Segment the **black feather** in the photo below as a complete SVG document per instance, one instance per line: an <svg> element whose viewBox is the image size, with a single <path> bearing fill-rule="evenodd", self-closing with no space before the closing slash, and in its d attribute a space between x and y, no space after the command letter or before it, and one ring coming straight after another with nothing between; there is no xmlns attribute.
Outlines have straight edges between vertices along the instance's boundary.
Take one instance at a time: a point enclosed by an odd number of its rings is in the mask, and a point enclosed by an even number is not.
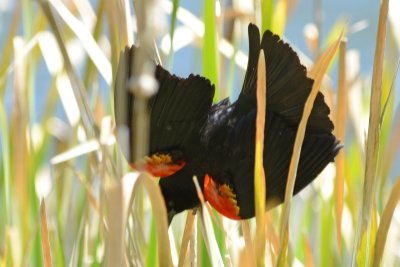
<svg viewBox="0 0 400 267"><path fill-rule="evenodd" d="M203 125L207 117L207 114L212 104L212 100L214 95L214 87L209 80L197 75L191 75L185 79L172 75L160 66L156 66L155 75L159 85L157 93L149 99L148 105L150 117L150 149L149 154L165 151L174 150L180 150L187 157L192 157L197 151L196 143L199 144L200 129ZM132 46L131 48L126 48L121 55L117 73L118 77L116 81L115 91L116 121L118 125L123 124L127 125L130 131L130 150L133 151L132 144L132 140L134 140L132 129L132 121L135 102L135 96L127 89L127 85L130 75L130 71L136 47ZM126 106L126 110L119 112L121 109L116 106L121 105ZM127 160L132 161L132 154L131 152Z"/></svg>
<svg viewBox="0 0 400 267"><path fill-rule="evenodd" d="M249 36L249 58L248 65L241 93L237 102L237 116L244 114L256 106L256 93L257 69L258 59L261 48L264 52L266 65L267 96L266 94L267 108L280 115L290 126L297 127L300 121L303 111L305 102L311 90L314 81L306 76L306 68L301 64L297 55L289 45L281 40L278 36L269 31L264 32L260 45L259 29L254 24L250 24L248 28ZM329 132L333 131L333 125L328 116L330 111L329 107L325 104L323 95L319 92L316 98L307 126L307 131L316 133Z"/></svg>

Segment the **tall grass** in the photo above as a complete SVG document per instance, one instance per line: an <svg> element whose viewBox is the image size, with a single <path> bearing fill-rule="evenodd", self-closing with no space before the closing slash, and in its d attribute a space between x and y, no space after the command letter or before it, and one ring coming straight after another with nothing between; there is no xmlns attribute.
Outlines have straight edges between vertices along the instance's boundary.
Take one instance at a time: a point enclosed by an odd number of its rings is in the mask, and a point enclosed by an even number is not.
<svg viewBox="0 0 400 267"><path fill-rule="evenodd" d="M165 206L155 179L129 169L116 142L112 91L120 50L140 39L154 55L159 46L161 58L169 58L167 66L172 70L176 67L182 46L202 53L203 74L216 83L219 90L217 98L235 90L224 87L234 85L240 88L247 61L246 54L241 43L247 42L247 24L251 21L280 34L284 34L295 1L261 1L243 10L244 2L236 1L230 6L224 1L205 1L200 17L196 17L192 11L183 8L184 1L97 1L21 0L15 2L10 18L5 24L6 35L2 42L2 59L0 63L0 214L0 266L208 266L274 266L350 266L396 266L400 264L398 252L400 227L397 209L399 198L399 170L396 166L400 143L400 111L396 98L398 91L395 82L399 45L392 42L398 32L387 30L389 43L385 42L386 14L389 8L388 1L382 1L375 52L372 77L366 77L359 70L360 59L339 36L343 28L349 29L342 34L350 41L358 36L351 33L352 25L344 26L340 19L326 39L320 39L322 35L305 31L306 41L314 42L309 53L317 58L309 67L309 73L316 81L305 112L303 126L317 91L322 90L330 107L337 135L344 145L334 164L330 164L314 183L293 199L291 193L296 173L296 152L291 167L285 204L266 213L258 211L256 219L239 222L232 221L219 215L205 202L198 210L184 212L176 217L168 230ZM138 130L143 136L137 141L143 145L140 155L146 150L146 114L141 114L142 124ZM295 151L300 151L303 127L299 127ZM164 40L170 41L169 50L162 49ZM339 82L331 82L337 68ZM153 72L138 66L137 73ZM339 50L337 63L331 63ZM262 170L258 161L255 170ZM143 56L142 62L152 60ZM234 33L227 34L229 27Z"/></svg>

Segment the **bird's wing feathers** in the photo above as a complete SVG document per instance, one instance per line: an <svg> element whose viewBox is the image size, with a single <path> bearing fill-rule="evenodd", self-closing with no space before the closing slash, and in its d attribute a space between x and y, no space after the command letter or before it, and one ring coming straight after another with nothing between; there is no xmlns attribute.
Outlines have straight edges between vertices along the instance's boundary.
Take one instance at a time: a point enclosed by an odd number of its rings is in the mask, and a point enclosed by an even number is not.
<svg viewBox="0 0 400 267"><path fill-rule="evenodd" d="M314 81L306 76L306 68L302 66L297 55L288 44L284 43L278 36L266 30L260 42L259 30L255 25L249 24L249 58L247 71L241 92L237 101L230 106L220 105L226 111L210 112L206 127L212 130L202 132L206 135L206 144L209 150L208 174L215 181L217 185L226 184L233 188L236 200L240 209L239 214L241 218L249 218L254 216L254 165L256 114L257 110L256 95L257 67L260 49L264 50L266 66L266 105L267 109L263 158L266 177L267 200L277 199L276 204L282 202L284 195L289 165L291 159L296 131L301 119L305 103ZM328 115L330 111L325 102L322 94L318 92L308 124L299 163L294 193L299 191L312 181L335 156L339 149L338 142L332 134L333 125ZM217 120L218 114L224 115Z"/></svg>
<svg viewBox="0 0 400 267"><path fill-rule="evenodd" d="M276 35L269 31L264 32L260 45L259 31L256 25L250 24L248 29L249 33L249 58L247 70L241 93L237 102L238 112L240 114L247 112L256 105L256 91L257 65L260 49L264 51L266 66L267 95L266 96L267 108L280 115L290 126L297 127L300 121L303 111L304 105L313 85L313 80L307 77L306 68L301 64L297 55L289 45L283 41ZM313 109L308 122L307 131L316 133L329 132L333 131L333 125L328 116L330 111L329 107L325 104L323 95L319 92L315 101Z"/></svg>
<svg viewBox="0 0 400 267"><path fill-rule="evenodd" d="M214 93L214 88L208 80L200 76L191 75L187 78L183 79L171 74L158 65L156 72L156 77L159 83L159 92L149 101L150 113L150 127L151 131L150 140L150 151L157 151L165 147L177 147L190 145L191 139L195 137L199 140L199 132L207 117L207 114L211 106Z"/></svg>
<svg viewBox="0 0 400 267"><path fill-rule="evenodd" d="M171 149L186 149L194 139L199 139L199 132L207 117L207 113L211 106L214 93L214 87L209 80L197 75L191 75L185 79L172 75L160 66L157 66L155 73L156 78L159 85L157 93L150 99L148 104L150 117L150 154ZM135 97L127 88L127 84L131 66L134 59L135 47L126 48L121 55L117 75L115 90L115 100L116 120L117 124L126 124L131 131L135 120L133 122L133 114L135 102ZM126 110L119 111L118 105L126 106ZM130 134L130 142L132 145L133 135L132 131ZM128 160L132 159L130 156Z"/></svg>
<svg viewBox="0 0 400 267"><path fill-rule="evenodd" d="M249 218L254 216L254 149L255 123L256 111L254 110L242 118L227 138L227 146L230 150L221 156L220 164L226 169L223 171L231 174L231 183L234 187L238 203L241 208L240 213L241 218ZM271 111L267 111L266 120L263 163L265 168L267 196L269 200L276 199L276 204L282 202L285 190L289 164L291 159L296 132L281 118ZM336 155L339 149L338 143L335 137L330 134L312 134L306 135L302 148L295 186L294 193L298 192L311 182Z"/></svg>

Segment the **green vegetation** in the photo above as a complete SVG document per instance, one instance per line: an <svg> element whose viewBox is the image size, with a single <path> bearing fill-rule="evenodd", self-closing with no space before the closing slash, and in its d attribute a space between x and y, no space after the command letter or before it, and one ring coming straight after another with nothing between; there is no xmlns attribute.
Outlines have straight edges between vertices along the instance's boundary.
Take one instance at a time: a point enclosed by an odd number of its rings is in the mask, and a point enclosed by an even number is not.
<svg viewBox="0 0 400 267"><path fill-rule="evenodd" d="M166 212L156 179L144 173L131 172L116 143L112 90L120 51L138 37L133 29L142 29L139 23L132 23L131 14L140 14L138 7L154 8L170 15L170 19L152 19L164 67L172 68L176 49L186 46L197 48L203 64L203 74L217 84L217 98L228 95L237 76L242 77L247 63L239 46L242 37L247 43L247 26L250 21L283 35L289 16L295 11L292 0L262 1L251 10L222 6L220 1L204 0L202 17L198 18L180 6L185 1L143 1L147 3L156 2L155 7L135 1L99 1L21 0L16 2L9 24L2 25L7 34L1 45L0 78L0 266L145 266L197 265L254 266L293 266L300 261L305 266L399 266L398 241L400 233L400 223L393 218L400 198L400 175L394 167L400 144L400 110L394 98L398 90L395 83L399 53L394 34L400 34L387 26L388 0L382 0L376 40L375 58L371 78L359 74L360 59L347 49L346 38L352 38L353 27L339 18L326 40L319 40L319 23L313 30L306 28L304 36L316 63L309 65L309 76L315 79L312 96L320 89L331 108L336 134L345 146L336 159L299 197L285 196L286 203L251 220L240 222L228 220L219 215L206 203L194 213L190 211L177 215L168 230ZM312 106L312 97L307 103L296 140L295 151L300 149L305 123ZM292 191L298 158L293 156L287 189ZM256 162L257 176L263 177L262 163ZM334 71L338 71L338 81L333 83L331 78ZM65 114L66 121L60 120L60 114ZM264 137L257 136L258 146ZM262 153L259 145L255 153ZM229 26L231 33L222 29Z"/></svg>

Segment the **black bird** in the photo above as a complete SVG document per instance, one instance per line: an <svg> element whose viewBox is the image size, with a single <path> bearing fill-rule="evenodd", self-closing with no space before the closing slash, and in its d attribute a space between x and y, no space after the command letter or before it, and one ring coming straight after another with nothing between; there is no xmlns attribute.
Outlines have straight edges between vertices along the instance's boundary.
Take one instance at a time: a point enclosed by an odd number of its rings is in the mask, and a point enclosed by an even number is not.
<svg viewBox="0 0 400 267"><path fill-rule="evenodd" d="M269 208L283 202L289 165L297 129L300 122L306 100L312 88L313 80L306 76L306 68L302 66L297 55L288 44L269 31L264 32L261 41L259 30L253 23L248 26L249 38L249 60L242 89L237 101L231 104L228 98L212 106L214 86L206 79L197 75L191 75L185 79L174 76L160 66L157 66L155 75L159 84L158 93L149 100L150 126L150 154L144 160L147 171L162 178L159 183L167 208L170 220L176 213L196 207L199 203L192 177L197 175L206 200L219 212L230 219L246 219L255 216L254 197L254 166L256 115L257 111L256 96L257 67L260 50L264 51L266 67L267 87L266 99L267 104L263 161L266 175L266 201L273 204ZM334 125L329 118L330 109L324 101L324 96L318 92L307 126L305 138L303 143L294 190L295 195L316 178L329 162L333 161L340 148L339 142L332 133ZM115 107L122 98L126 103L127 109L123 115L116 112L116 124L125 124L132 130L132 115L135 98L126 88L127 78L116 81L115 98ZM134 58L135 49L133 45L122 53L118 71L129 69ZM130 154L127 160L135 167Z"/></svg>

